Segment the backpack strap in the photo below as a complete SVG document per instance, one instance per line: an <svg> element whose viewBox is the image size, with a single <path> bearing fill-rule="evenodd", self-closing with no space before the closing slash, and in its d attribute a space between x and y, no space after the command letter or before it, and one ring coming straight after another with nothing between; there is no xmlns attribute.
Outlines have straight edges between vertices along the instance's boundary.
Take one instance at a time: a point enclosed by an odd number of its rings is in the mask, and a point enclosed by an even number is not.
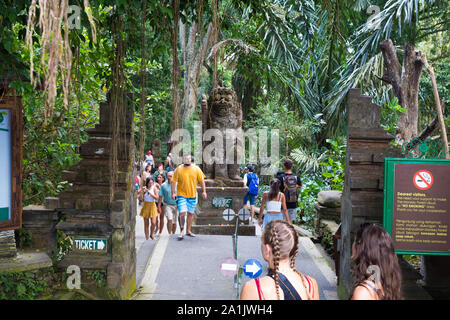
<svg viewBox="0 0 450 320"><path fill-rule="evenodd" d="M311 280L310 280L308 276L304 276L308 283L308 289L307 289L310 294L311 300L315 299L314 298L314 287Z"/></svg>
<svg viewBox="0 0 450 320"><path fill-rule="evenodd" d="M261 289L259 278L255 278L255 281L257 288L259 299L260 300L265 300Z"/></svg>

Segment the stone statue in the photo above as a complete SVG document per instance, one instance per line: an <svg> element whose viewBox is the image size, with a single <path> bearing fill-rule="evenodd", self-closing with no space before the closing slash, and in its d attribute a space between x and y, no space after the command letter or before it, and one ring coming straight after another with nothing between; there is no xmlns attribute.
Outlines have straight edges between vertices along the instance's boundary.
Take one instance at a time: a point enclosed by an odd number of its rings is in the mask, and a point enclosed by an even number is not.
<svg viewBox="0 0 450 320"><path fill-rule="evenodd" d="M242 110L236 94L233 89L222 87L217 87L210 92L210 96L208 100L208 129L217 129L221 131L223 136L223 146L226 150L226 129L242 129ZM234 148L224 152L224 164L219 164L215 163L211 169L211 166L205 166L207 177L214 176L214 180L221 180L226 184L226 180L243 180L240 176L240 165L237 159L237 155L241 153L242 147L240 143L233 142ZM226 164L227 154L226 152L233 152L234 164ZM230 158L231 154L227 156Z"/></svg>

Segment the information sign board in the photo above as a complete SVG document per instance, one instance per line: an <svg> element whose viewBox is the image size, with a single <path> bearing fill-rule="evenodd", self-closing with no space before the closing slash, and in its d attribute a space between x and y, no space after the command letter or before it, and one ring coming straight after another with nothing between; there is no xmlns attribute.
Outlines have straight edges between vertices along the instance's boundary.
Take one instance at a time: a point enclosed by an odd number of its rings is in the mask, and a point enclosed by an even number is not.
<svg viewBox="0 0 450 320"><path fill-rule="evenodd" d="M450 160L442 159L405 159L385 158L384 209L383 225L392 237L396 253L401 254L440 255L450 255L450 235L449 231L450 221Z"/></svg>

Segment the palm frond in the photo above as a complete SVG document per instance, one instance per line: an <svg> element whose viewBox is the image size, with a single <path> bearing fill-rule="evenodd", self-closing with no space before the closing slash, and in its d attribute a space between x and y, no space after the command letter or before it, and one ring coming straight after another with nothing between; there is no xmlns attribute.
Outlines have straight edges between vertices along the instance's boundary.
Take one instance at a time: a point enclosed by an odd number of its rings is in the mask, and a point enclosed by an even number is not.
<svg viewBox="0 0 450 320"><path fill-rule="evenodd" d="M326 157L326 153L320 153L315 150L307 150L301 146L299 148L292 150L291 155L292 159L300 166L303 171L311 171L309 170L318 171L320 164Z"/></svg>

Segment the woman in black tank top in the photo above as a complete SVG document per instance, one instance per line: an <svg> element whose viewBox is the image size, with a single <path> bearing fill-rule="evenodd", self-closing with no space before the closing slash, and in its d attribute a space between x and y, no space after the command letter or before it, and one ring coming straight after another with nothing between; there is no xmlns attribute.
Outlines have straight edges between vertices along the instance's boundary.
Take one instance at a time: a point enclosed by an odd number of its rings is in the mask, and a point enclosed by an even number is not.
<svg viewBox="0 0 450 320"><path fill-rule="evenodd" d="M244 284L241 293L241 300L248 300L283 299L286 300L319 300L319 295L316 280L311 277L304 276L295 267L295 260L298 253L299 245L298 235L292 225L283 220L273 220L267 224L263 231L261 248L263 257L269 263L269 270L268 275L259 279L251 280Z"/></svg>

